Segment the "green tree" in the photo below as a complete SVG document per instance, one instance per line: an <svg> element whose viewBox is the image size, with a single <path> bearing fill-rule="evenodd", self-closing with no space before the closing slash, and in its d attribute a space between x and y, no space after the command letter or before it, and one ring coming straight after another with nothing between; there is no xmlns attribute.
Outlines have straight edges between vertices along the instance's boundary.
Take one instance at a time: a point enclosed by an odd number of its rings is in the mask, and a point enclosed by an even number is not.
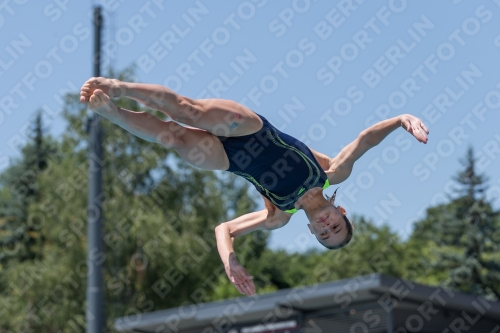
<svg viewBox="0 0 500 333"><path fill-rule="evenodd" d="M435 259L431 262L431 266L436 276L440 276L448 287L485 296L494 299L500 299L500 257L498 231L500 226L499 219L499 212L495 210L485 196L485 192L487 188L486 177L478 173L473 148L468 148L465 159L461 160L462 169L454 178L456 183L455 196L449 203L436 206L427 210L427 216L417 223L412 238L433 243L436 248Z"/></svg>
<svg viewBox="0 0 500 333"><path fill-rule="evenodd" d="M174 151L136 137L106 120L102 120L104 139L103 210L103 239L105 252L97 255L103 262L106 314L109 328L116 317L215 299L226 277L215 246L214 227L218 224L255 208L254 198L250 196L247 183L230 175L192 168L178 158ZM36 216L39 220L37 225L43 238L43 255L29 262L17 262L5 268L0 275L0 286L4 287L0 299L0 309L5 310L0 319L0 332L21 331L53 332L58 331L84 331L87 265L86 240L88 171L86 120L88 111L78 100L78 94L71 94L66 97L63 114L68 126L55 145L54 152L46 159L46 168L37 178L37 200L22 208L24 214ZM259 243L247 237L238 240L242 245L241 257L260 256L267 243L267 234L263 233ZM119 99L117 105L132 110L140 110L139 104L131 100ZM125 71L119 78L130 81L133 73Z"/></svg>
<svg viewBox="0 0 500 333"><path fill-rule="evenodd" d="M44 135L44 129L41 111L38 111L32 124L27 143L22 149L21 158L11 161L11 165L0 175L0 189L1 193L0 210L0 250L0 265L4 265L10 260L15 259L21 261L38 259L42 254L42 248L43 238L39 231L39 218L35 215L30 215L28 209L31 204L39 200L39 191L37 179L42 172L46 169L48 157L54 154L53 158L57 158L55 150L55 141L49 136Z"/></svg>

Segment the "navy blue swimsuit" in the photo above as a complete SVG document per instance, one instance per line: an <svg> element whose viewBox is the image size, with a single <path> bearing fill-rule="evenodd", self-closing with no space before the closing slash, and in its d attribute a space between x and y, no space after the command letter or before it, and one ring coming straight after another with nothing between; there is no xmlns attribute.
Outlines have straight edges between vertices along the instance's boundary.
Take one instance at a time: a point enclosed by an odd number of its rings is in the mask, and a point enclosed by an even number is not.
<svg viewBox="0 0 500 333"><path fill-rule="evenodd" d="M263 122L263 126L258 132L248 135L232 137L219 136L229 159L230 166L227 170L246 179L252 183L260 193L268 199L281 210L291 213L297 212L294 206L295 202L308 190L315 187L325 188L329 186L327 176L307 146L297 139L280 131L270 124L267 119L259 115Z"/></svg>

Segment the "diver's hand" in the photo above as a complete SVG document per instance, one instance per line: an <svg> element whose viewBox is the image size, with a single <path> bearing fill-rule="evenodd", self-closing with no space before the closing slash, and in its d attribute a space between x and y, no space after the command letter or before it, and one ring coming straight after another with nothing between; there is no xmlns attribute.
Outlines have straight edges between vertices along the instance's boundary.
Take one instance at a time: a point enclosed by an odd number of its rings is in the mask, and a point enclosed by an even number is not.
<svg viewBox="0 0 500 333"><path fill-rule="evenodd" d="M238 263L233 253L232 252L229 262L225 266L225 270L228 277L231 282L237 289L241 293L250 296L255 294L255 287L252 279L253 279L244 267Z"/></svg>
<svg viewBox="0 0 500 333"><path fill-rule="evenodd" d="M416 138L420 142L426 144L428 140L427 135L429 131L420 119L412 115L408 114L404 114L400 116L399 115L401 126Z"/></svg>

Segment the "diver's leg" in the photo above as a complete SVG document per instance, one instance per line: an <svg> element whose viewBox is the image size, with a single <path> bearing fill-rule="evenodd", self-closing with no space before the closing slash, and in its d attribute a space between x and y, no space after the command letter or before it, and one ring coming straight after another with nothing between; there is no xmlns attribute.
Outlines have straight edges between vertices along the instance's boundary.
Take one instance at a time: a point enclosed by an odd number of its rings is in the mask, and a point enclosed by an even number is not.
<svg viewBox="0 0 500 333"><path fill-rule="evenodd" d="M172 148L186 161L192 165L202 169L215 170L226 170L229 166L229 161L221 141L215 136L204 130L184 127L172 121L163 121L156 117L146 112L135 112L119 108L112 102L108 95L107 95L97 88L89 98L89 107L90 109L137 136L148 141L159 143L168 148Z"/></svg>
<svg viewBox="0 0 500 333"><path fill-rule="evenodd" d="M112 97L126 97L134 99L148 107L162 111L175 121L204 130L219 136L241 136L257 132L262 126L262 120L250 109L234 101L221 99L203 99L197 100L182 96L163 86L154 84L134 83L99 77L93 77L82 86L81 101L85 102L95 89L101 89Z"/></svg>

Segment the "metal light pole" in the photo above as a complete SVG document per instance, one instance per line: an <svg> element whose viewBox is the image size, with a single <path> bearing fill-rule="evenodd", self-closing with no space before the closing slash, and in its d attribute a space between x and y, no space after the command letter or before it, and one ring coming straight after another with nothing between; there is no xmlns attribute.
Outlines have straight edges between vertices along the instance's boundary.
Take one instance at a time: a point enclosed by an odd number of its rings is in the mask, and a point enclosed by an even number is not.
<svg viewBox="0 0 500 333"><path fill-rule="evenodd" d="M103 263L103 251L101 231L102 209L102 168L103 164L102 137L102 130L100 124L101 117L95 113L90 117L89 136L89 181L88 204L88 228L87 232L88 246L87 264L88 268L86 298L87 296L86 323L86 333L100 333L104 331L104 302L102 276L101 267ZM93 20L95 33L94 38L93 69L93 75L97 77L100 76L101 43L102 18L100 6L95 6Z"/></svg>

